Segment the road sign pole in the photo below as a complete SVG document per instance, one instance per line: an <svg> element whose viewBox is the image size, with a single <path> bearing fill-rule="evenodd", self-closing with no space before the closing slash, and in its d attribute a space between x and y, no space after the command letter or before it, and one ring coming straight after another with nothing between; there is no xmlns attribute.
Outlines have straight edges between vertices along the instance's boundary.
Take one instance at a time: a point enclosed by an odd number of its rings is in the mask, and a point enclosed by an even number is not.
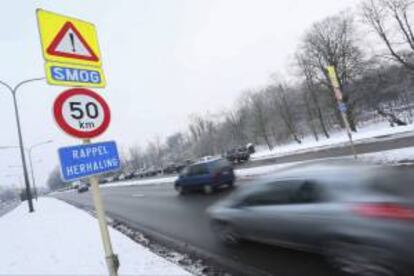
<svg viewBox="0 0 414 276"><path fill-rule="evenodd" d="M102 197L100 191L99 184L98 180L96 176L91 176L93 177L89 177L89 182L91 186L92 190L92 195L95 207L97 217L101 234L101 236L104 248L106 261L109 273L110 276L118 276L119 260L117 255L113 253L113 250L108 229ZM90 140L85 138L83 141L84 144L89 144Z"/></svg>
<svg viewBox="0 0 414 276"><path fill-rule="evenodd" d="M350 127L349 122L345 113L346 112L341 112L341 115L343 120L346 127L347 134L350 142L352 152L355 159L357 159L358 158L357 153L354 146L353 139Z"/></svg>
<svg viewBox="0 0 414 276"><path fill-rule="evenodd" d="M355 159L357 159L358 158L356 150L354 146L352 134L349 122L346 113L346 106L344 102L343 101L342 92L340 88L339 81L337 75L336 70L334 66L327 66L327 70L333 89L334 94L337 101L338 107L340 110L341 116L346 129L347 133L350 143L352 153Z"/></svg>

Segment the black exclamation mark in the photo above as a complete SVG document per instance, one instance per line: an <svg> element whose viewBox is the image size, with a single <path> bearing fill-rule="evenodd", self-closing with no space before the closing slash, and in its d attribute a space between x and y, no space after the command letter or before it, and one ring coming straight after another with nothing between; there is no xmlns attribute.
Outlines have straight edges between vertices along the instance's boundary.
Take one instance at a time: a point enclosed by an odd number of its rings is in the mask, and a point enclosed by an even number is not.
<svg viewBox="0 0 414 276"><path fill-rule="evenodd" d="M74 40L74 36L73 33L69 33L69 36L71 41L72 47L72 51L75 52L76 52L75 44Z"/></svg>

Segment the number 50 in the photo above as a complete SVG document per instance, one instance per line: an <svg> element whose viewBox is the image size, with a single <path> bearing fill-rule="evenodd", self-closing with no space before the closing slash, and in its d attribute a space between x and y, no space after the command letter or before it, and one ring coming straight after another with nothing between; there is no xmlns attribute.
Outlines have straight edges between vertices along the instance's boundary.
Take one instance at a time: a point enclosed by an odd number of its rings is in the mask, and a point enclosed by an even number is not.
<svg viewBox="0 0 414 276"><path fill-rule="evenodd" d="M87 103L83 105L82 102L71 102L70 101L69 106L71 113L71 117L78 120L82 119L86 116L91 119L96 119L99 115L99 109L96 103L92 102L87 102Z"/></svg>

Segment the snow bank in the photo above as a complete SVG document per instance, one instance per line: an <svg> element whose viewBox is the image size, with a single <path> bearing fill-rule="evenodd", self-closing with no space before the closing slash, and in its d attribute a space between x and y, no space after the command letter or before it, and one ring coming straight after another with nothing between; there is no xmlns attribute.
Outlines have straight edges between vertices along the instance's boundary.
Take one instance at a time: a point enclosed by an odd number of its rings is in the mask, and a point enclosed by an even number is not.
<svg viewBox="0 0 414 276"><path fill-rule="evenodd" d="M393 165L410 164L414 164L414 147L410 147L406 148L398 149L358 155L358 160L370 164ZM241 169L235 171L238 177L245 177L261 175L276 172L276 171L303 164L315 162L326 162L338 160L353 160L352 154L347 156L334 157L319 159L302 161L298 162L287 163L254 167L253 168Z"/></svg>
<svg viewBox="0 0 414 276"><path fill-rule="evenodd" d="M115 182L107 184L101 185L101 187L110 187L129 186L145 185L154 184L158 184L173 183L177 177L178 176L170 176L172 177L152 178L148 179L132 180Z"/></svg>
<svg viewBox="0 0 414 276"><path fill-rule="evenodd" d="M107 275L106 265L97 220L85 212L56 199L48 198L39 198L35 205L36 213L28 213L27 205L22 203L14 210L0 218L0 274L33 274L44 275L48 274L61 275ZM110 232L115 253L119 256L121 264L119 271L121 275L191 275L180 267L156 255L114 229L110 228Z"/></svg>
<svg viewBox="0 0 414 276"><path fill-rule="evenodd" d="M330 139L326 139L324 136L320 136L320 141L315 141L312 136L306 136L303 140L301 145L294 142L284 145L275 147L272 151L262 146L257 147L257 152L251 155L251 160L257 160L266 159L284 155L303 152L313 150L318 150L334 146L340 146L348 143L349 140L345 131L341 131L334 133L332 133ZM377 139L385 140L408 135L413 136L414 124L390 128L388 124L380 124L370 125L359 129L358 132L353 134L353 138L356 143L372 142Z"/></svg>
<svg viewBox="0 0 414 276"><path fill-rule="evenodd" d="M383 151L374 153L364 154L360 156L361 160L369 163L386 164L392 165L401 164L414 164L414 147L408 147L410 148L406 148L391 150Z"/></svg>

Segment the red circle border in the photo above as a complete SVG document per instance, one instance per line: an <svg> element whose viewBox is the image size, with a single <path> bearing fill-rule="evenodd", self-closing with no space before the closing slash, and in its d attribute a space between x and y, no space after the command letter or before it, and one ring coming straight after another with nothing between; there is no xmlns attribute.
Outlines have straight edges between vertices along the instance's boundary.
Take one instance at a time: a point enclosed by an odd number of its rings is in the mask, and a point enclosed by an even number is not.
<svg viewBox="0 0 414 276"><path fill-rule="evenodd" d="M53 107L53 113L56 121L60 128L65 132L70 135L78 138L87 139L95 138L105 132L108 127L110 123L111 117L110 109L104 98L97 93L91 90L83 88L72 88L65 91L58 96L55 100ZM101 105L103 109L104 115L103 123L96 129L92 131L80 131L74 128L68 124L65 120L63 116L63 105L66 100L71 97L76 95L83 95L91 97L95 99Z"/></svg>

